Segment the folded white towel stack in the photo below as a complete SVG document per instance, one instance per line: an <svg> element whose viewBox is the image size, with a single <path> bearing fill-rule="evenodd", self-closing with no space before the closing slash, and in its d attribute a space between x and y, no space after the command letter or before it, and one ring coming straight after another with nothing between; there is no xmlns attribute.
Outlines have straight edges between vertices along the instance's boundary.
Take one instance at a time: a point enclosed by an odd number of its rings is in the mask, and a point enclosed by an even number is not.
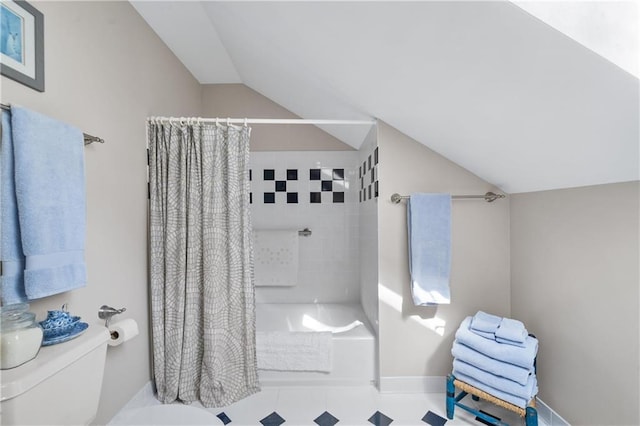
<svg viewBox="0 0 640 426"><path fill-rule="evenodd" d="M457 330L451 353L454 357L453 368L453 375L460 380L503 400L523 408L534 398L538 391L537 380L534 367L539 343L536 338L529 335L522 322L492 315L480 311L473 317L466 317Z"/></svg>

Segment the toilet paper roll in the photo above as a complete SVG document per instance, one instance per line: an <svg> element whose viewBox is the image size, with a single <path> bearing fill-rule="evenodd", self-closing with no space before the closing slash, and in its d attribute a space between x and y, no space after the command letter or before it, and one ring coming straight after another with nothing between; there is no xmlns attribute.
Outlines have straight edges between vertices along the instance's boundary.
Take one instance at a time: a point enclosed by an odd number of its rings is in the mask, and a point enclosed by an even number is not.
<svg viewBox="0 0 640 426"><path fill-rule="evenodd" d="M111 334L111 338L108 343L109 346L118 346L136 336L139 334L138 326L136 321L132 319L123 319L125 320L118 321L111 324L108 328Z"/></svg>

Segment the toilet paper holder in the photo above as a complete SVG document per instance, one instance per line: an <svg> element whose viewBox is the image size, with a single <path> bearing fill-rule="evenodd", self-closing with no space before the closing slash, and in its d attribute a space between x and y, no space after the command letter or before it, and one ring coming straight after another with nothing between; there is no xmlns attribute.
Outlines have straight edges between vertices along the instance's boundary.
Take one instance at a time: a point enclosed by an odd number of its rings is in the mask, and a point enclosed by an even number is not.
<svg viewBox="0 0 640 426"><path fill-rule="evenodd" d="M126 308L117 309L106 305L102 305L98 312L98 317L105 320L105 327L109 328L109 323L113 316L120 314L126 311Z"/></svg>

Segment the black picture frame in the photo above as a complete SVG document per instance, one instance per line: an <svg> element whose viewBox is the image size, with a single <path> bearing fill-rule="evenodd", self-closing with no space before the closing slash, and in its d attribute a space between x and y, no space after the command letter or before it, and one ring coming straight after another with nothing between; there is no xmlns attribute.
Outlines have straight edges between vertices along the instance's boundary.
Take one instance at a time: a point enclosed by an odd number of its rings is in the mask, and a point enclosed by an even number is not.
<svg viewBox="0 0 640 426"><path fill-rule="evenodd" d="M0 74L40 92L45 92L44 65L44 17L41 12L24 0L3 0L0 5L2 9L0 13L2 28L0 32ZM11 31L9 24L16 24L13 28L19 27L18 30ZM8 45L19 46L19 52L14 48ZM9 43L11 36L13 40Z"/></svg>

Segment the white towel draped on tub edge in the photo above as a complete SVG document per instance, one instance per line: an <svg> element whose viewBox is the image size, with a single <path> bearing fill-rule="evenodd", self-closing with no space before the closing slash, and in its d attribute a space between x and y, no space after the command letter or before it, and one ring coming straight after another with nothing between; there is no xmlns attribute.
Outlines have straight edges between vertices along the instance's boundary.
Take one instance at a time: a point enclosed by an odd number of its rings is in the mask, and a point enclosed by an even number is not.
<svg viewBox="0 0 640 426"><path fill-rule="evenodd" d="M256 345L258 369L265 370L292 371L309 371L330 372L332 355L332 333L328 331L324 332L298 332L277 331L273 332L256 332Z"/></svg>

